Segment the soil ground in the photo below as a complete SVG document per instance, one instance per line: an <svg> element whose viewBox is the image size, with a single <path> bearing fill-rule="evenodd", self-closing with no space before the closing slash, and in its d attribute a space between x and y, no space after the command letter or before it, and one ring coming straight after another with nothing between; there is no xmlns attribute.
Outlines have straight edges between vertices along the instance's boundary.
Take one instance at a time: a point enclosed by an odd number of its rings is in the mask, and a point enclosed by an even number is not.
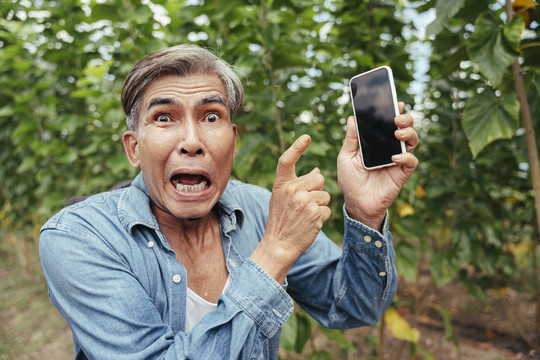
<svg viewBox="0 0 540 360"><path fill-rule="evenodd" d="M535 320L536 313L534 303L527 296L512 289L491 293L487 302L469 295L460 283L454 282L434 291L426 301L429 305L417 316L412 316L408 307L397 308L401 315L414 327L420 331L420 340L415 353L410 354L411 344L396 339L386 328L383 332L383 343L381 359L390 360L428 359L445 360L513 360L540 359L535 336ZM313 344L301 355L282 352L283 359L309 359L308 354L315 350L331 350L333 359L377 359L376 350L381 331L381 322L375 326L345 331L346 338L357 346L356 350L345 353L321 335L316 336ZM447 308L451 314L451 327L454 332L455 342L448 337L441 314L433 308ZM396 303L406 303L412 296L407 290L407 281L400 281L401 287L398 291Z"/></svg>
<svg viewBox="0 0 540 360"><path fill-rule="evenodd" d="M429 303L449 309L452 315L452 323L457 342L457 347L445 334L445 327L440 314L429 306L414 318L405 307L397 309L415 328L421 331L420 344L422 351L413 356L409 353L410 345L394 338L387 330L383 331L384 344L381 359L395 360L416 359L511 360L540 359L540 354L530 347L536 345L535 332L535 312L533 302L524 295L511 289L492 295L487 303L470 296L458 283L451 283L429 296ZM35 275L33 280L15 270L4 267L0 269L0 359L36 360L41 359L68 360L74 357L70 330L63 319L48 300L45 283L41 275ZM331 353L333 359L376 359L376 350L381 328L380 323L375 326L345 331L345 338L356 346L355 351L345 351L330 341L317 329L301 355L280 351L280 358L293 360L308 359L315 349ZM402 289L398 295L399 303L407 297L407 292Z"/></svg>

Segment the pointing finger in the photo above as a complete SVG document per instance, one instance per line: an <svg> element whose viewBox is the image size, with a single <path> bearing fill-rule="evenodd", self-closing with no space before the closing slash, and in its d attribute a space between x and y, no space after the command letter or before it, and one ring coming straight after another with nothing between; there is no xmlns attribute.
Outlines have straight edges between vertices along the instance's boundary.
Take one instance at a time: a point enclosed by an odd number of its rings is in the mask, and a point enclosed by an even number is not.
<svg viewBox="0 0 540 360"><path fill-rule="evenodd" d="M278 162L276 173L276 183L281 182L287 181L296 178L295 165L303 153L307 148L310 143L311 139L308 135L302 135L282 154Z"/></svg>

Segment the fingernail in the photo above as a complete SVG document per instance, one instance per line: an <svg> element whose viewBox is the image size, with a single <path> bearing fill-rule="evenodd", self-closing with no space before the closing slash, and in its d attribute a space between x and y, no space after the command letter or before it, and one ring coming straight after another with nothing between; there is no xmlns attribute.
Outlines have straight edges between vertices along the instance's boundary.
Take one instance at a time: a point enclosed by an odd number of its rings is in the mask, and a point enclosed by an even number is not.
<svg viewBox="0 0 540 360"><path fill-rule="evenodd" d="M392 155L392 159L394 162L399 161L404 157L401 154L397 154L393 156Z"/></svg>

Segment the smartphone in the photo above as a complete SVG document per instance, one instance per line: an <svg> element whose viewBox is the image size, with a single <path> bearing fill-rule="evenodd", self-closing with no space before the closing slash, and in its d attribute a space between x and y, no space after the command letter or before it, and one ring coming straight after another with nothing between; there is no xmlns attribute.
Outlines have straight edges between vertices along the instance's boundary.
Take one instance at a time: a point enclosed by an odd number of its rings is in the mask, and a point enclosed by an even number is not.
<svg viewBox="0 0 540 360"><path fill-rule="evenodd" d="M395 165L390 158L395 154L402 153L406 151L404 142L397 139L394 134L397 129L394 119L399 112L392 72L388 66L382 66L355 76L351 79L349 84L361 155L364 167L369 170Z"/></svg>

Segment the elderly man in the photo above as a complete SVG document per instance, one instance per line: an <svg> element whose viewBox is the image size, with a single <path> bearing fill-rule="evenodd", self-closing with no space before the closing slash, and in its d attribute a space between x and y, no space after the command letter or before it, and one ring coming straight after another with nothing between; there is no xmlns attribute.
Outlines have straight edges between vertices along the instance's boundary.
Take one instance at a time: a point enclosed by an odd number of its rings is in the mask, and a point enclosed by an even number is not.
<svg viewBox="0 0 540 360"><path fill-rule="evenodd" d="M300 136L280 157L272 193L256 186L229 180L236 150L237 127L232 121L244 98L241 83L228 64L205 49L189 45L180 45L150 54L136 64L126 79L122 93L122 101L129 129L122 137L130 164L141 171L129 188L96 195L62 210L42 227L40 239L40 255L52 302L66 319L72 331L77 359L277 359L280 329L293 310L293 299L325 327L348 328L375 323L392 300L397 284L391 235L388 230L386 209L395 199L404 183L417 166L417 160L411 152L418 142L410 114L396 117L396 137L408 144L408 152L392 158L397 166L369 172L362 168L353 118L349 118L345 140L338 158L338 181L344 195L345 235L342 250L319 230L330 215L329 196L323 189L324 178L318 168L298 178L294 166L310 143L309 135Z"/></svg>

